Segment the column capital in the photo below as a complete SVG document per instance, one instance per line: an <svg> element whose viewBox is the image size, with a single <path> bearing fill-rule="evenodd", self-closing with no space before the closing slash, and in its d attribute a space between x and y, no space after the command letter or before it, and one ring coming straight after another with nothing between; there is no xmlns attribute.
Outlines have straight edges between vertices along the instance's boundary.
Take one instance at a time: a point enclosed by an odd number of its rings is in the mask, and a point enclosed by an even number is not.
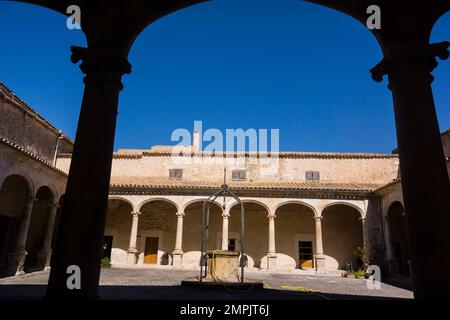
<svg viewBox="0 0 450 320"><path fill-rule="evenodd" d="M177 217L181 217L185 216L185 213L183 212L178 212L176 213Z"/></svg>
<svg viewBox="0 0 450 320"><path fill-rule="evenodd" d="M320 221L324 218L321 216L314 216L314 220L316 221Z"/></svg>
<svg viewBox="0 0 450 320"><path fill-rule="evenodd" d="M361 216L357 219L363 223L365 223L366 219L366 217L363 217Z"/></svg>
<svg viewBox="0 0 450 320"><path fill-rule="evenodd" d="M133 217L136 217L142 214L141 213L140 211L132 211L131 214Z"/></svg>
<svg viewBox="0 0 450 320"><path fill-rule="evenodd" d="M118 87L121 91L123 87L120 76L131 73L131 66L127 59L127 54L125 50L119 47L107 48L85 48L76 46L72 46L71 49L72 53L71 60L74 63L81 61L80 68L82 72L87 75L84 79L84 83L92 82L100 84L105 88L109 88Z"/></svg>
<svg viewBox="0 0 450 320"><path fill-rule="evenodd" d="M222 216L225 220L225 218L229 218L230 217L230 213L229 212L225 212L225 210L222 214Z"/></svg>
<svg viewBox="0 0 450 320"><path fill-rule="evenodd" d="M400 79L403 81L409 81L414 80L417 76L426 77L428 81L432 82L434 78L430 73L437 67L438 63L435 57L438 57L442 60L446 60L449 56L448 46L450 46L450 42L446 41L443 42L430 44L426 46L416 47L412 45L394 46L390 47L385 54L385 56L380 63L370 70L373 79L377 82L382 82L384 75L389 75L389 86Z"/></svg>
<svg viewBox="0 0 450 320"><path fill-rule="evenodd" d="M274 212L273 214L269 213L267 217L270 219L268 220L274 220L276 218L276 214Z"/></svg>

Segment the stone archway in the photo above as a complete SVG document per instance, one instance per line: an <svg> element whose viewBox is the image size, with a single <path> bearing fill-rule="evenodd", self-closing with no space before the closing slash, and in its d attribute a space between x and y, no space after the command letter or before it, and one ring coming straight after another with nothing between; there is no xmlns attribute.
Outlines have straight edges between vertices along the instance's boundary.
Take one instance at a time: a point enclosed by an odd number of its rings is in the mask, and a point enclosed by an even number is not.
<svg viewBox="0 0 450 320"><path fill-rule="evenodd" d="M204 199L200 199L187 205L184 210L185 216L184 215L183 238L183 265L190 266L199 266L200 262L201 252L202 215ZM222 222L223 220L222 215L223 209L216 203L212 203L210 209L208 239L208 250L221 249L222 231Z"/></svg>
<svg viewBox="0 0 450 320"><path fill-rule="evenodd" d="M105 257L109 258L112 264L127 264L127 251L129 247L131 224L132 226L132 215L133 207L129 202L119 199L108 199L108 205L105 226L103 252L102 257L105 258Z"/></svg>
<svg viewBox="0 0 450 320"><path fill-rule="evenodd" d="M362 268L362 263L355 253L358 247L360 247L364 244L363 229L361 218L361 212L354 207L344 204L334 204L325 208L322 212L323 244L323 248L325 256L325 265L327 269L338 269L345 270L350 263L355 272L357 268Z"/></svg>
<svg viewBox="0 0 450 320"><path fill-rule="evenodd" d="M0 274L7 273L7 269L9 264L8 254L14 250L16 244L16 240L21 219L24 213L27 200L31 193L27 182L21 175L10 175L4 180L0 190Z"/></svg>
<svg viewBox="0 0 450 320"><path fill-rule="evenodd" d="M42 186L37 190L30 220L30 223L27 236L26 245L27 254L24 266L24 271L28 272L37 270L41 270L44 266L40 260L39 252L43 246L44 239L48 224L50 211L54 201L54 195L48 186Z"/></svg>
<svg viewBox="0 0 450 320"><path fill-rule="evenodd" d="M288 203L277 208L275 212L275 235L276 251L277 255L276 262L277 269L296 269L294 268L310 269L315 268L314 258L314 252L316 251L315 240L315 228L314 219L315 213L311 208L303 204L297 203Z"/></svg>
<svg viewBox="0 0 450 320"><path fill-rule="evenodd" d="M158 265L168 265L172 264L172 257L171 255L175 245L177 218L177 208L175 204L168 200L159 199L146 202L140 207L140 214L137 232L137 248L139 255L137 263L142 264L149 265L153 264Z"/></svg>
<svg viewBox="0 0 450 320"><path fill-rule="evenodd" d="M263 204L257 201L252 202L244 200L245 219L244 226L244 252L248 258L248 267L252 267L261 268L268 251L268 216L269 212L267 207ZM237 245L239 243L240 233L240 205L235 204L230 208L229 227L229 238L235 237ZM237 252L240 248L238 246L236 250Z"/></svg>
<svg viewBox="0 0 450 320"><path fill-rule="evenodd" d="M404 207L400 202L396 201L389 207L388 214L391 247L392 249L393 261L389 261L390 272L394 274L398 274L406 276L410 276L409 257L409 251L407 239L407 230Z"/></svg>

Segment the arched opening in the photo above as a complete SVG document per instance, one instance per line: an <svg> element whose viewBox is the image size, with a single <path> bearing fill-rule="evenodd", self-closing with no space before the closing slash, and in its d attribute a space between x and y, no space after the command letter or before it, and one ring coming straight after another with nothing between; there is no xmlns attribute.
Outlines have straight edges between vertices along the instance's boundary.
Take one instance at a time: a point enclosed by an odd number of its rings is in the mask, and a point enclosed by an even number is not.
<svg viewBox="0 0 450 320"><path fill-rule="evenodd" d="M53 258L53 254L55 247L57 236L59 231L59 227L61 216L61 211L63 203L64 197L64 195L62 195L59 200L58 203L58 207L56 213L54 226L51 244L52 252L52 256L51 260Z"/></svg>
<svg viewBox="0 0 450 320"><path fill-rule="evenodd" d="M3 183L0 190L0 274L6 273L8 265L8 253L15 249L17 234L21 219L23 215L28 197L30 193L27 182L24 178L18 175L11 175L6 178Z"/></svg>
<svg viewBox="0 0 450 320"><path fill-rule="evenodd" d="M296 268L311 269L315 267L313 258L315 250L315 238L314 211L306 205L295 203L291 203L280 206L275 212L275 235L276 251L277 255L276 262L277 269L292 269Z"/></svg>
<svg viewBox="0 0 450 320"><path fill-rule="evenodd" d="M350 267L356 271L357 268L362 268L362 263L356 254L358 247L363 246L363 233L362 222L360 221L361 215L359 210L351 206L343 204L335 204L325 208L322 213L323 218L322 222L323 248L325 256L325 267L328 269L338 269L345 270Z"/></svg>
<svg viewBox="0 0 450 320"><path fill-rule="evenodd" d="M203 205L204 200L198 200L185 207L184 214L185 212L183 231L183 265L190 266L199 266L201 253L201 233ZM222 215L223 209L216 203L212 203L210 207L209 225L208 234L208 250L221 249L222 233L222 224L223 220Z"/></svg>
<svg viewBox="0 0 450 320"><path fill-rule="evenodd" d="M42 247L46 230L48 225L49 213L53 204L53 195L50 189L46 186L41 186L38 190L35 197L35 202L32 210L26 244L27 255L24 266L24 271L27 272L39 270L43 268L42 261L40 261L39 252Z"/></svg>
<svg viewBox="0 0 450 320"><path fill-rule="evenodd" d="M112 264L126 264L127 260L127 251L129 247L130 236L132 221L132 214L133 207L129 202L119 199L109 199L106 217L104 237L103 254L103 258L108 258Z"/></svg>
<svg viewBox="0 0 450 320"><path fill-rule="evenodd" d="M142 205L140 210L141 214L139 218L137 241L137 249L139 252L138 264L145 264L170 265L172 262L172 253L175 243L177 219L176 215L177 209L175 204L166 200L152 200Z"/></svg>
<svg viewBox="0 0 450 320"><path fill-rule="evenodd" d="M262 268L263 258L267 255L268 249L268 209L262 204L258 202L249 202L244 201L245 218L244 227L244 244L245 248L244 252L248 258L248 267ZM229 239L235 239L236 245L236 251L240 250L239 246L240 234L240 205L236 204L230 209L229 226Z"/></svg>
<svg viewBox="0 0 450 320"><path fill-rule="evenodd" d="M390 272L394 274L399 274L407 276L410 276L409 257L408 244L407 239L406 228L406 223L403 206L400 202L396 201L390 207L388 213L391 246L392 250L392 254L394 259L390 264Z"/></svg>

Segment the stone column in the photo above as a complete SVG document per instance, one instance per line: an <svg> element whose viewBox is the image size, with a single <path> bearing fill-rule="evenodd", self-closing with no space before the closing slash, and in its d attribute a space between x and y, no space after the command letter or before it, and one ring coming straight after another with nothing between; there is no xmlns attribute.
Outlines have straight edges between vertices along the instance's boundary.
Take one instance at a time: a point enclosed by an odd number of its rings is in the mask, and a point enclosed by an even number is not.
<svg viewBox="0 0 450 320"><path fill-rule="evenodd" d="M391 231L390 220L389 215L385 215L383 220L385 233L386 251L386 255L388 271L391 275L392 274L398 273L398 262L393 253L391 237Z"/></svg>
<svg viewBox="0 0 450 320"><path fill-rule="evenodd" d="M127 60L128 48L126 44L122 47L101 47L106 43L101 41L101 36L97 34L95 39L89 42L90 48L72 47L72 62L76 63L82 61L80 68L86 75L84 79L85 87L68 177L63 205L61 210L60 231L57 235L52 261L52 267L45 297L59 299L97 299L101 265L104 232L111 173L111 169L119 94L123 87L121 80L122 75L131 72L131 67ZM79 269L81 289L72 290L67 286L68 268L75 264ZM102 40L114 39L113 35Z"/></svg>
<svg viewBox="0 0 450 320"><path fill-rule="evenodd" d="M52 251L52 243L53 235L58 207L58 203L50 203L49 206L48 220L44 238L42 247L38 255L38 261L40 261L40 265L42 266L44 270L50 270L50 262Z"/></svg>
<svg viewBox="0 0 450 320"><path fill-rule="evenodd" d="M229 233L228 229L229 223L229 213L223 213L222 215L223 219L222 232L222 237L221 250L226 251L228 251L229 237Z"/></svg>
<svg viewBox="0 0 450 320"><path fill-rule="evenodd" d="M368 232L367 223L367 219L364 217L360 217L359 220L361 221L363 237L363 244L364 246L368 246L370 245L369 241Z"/></svg>
<svg viewBox="0 0 450 320"><path fill-rule="evenodd" d="M138 259L137 240L138 225L139 215L142 214L138 211L134 211L130 213L133 215L132 222L132 226L130 236L129 248L127 251L127 264L130 265L134 265L136 264Z"/></svg>
<svg viewBox="0 0 450 320"><path fill-rule="evenodd" d="M267 268L270 270L276 270L276 257L275 236L275 221L276 215L274 214L270 214L270 212L268 216L269 222L269 241L268 245L267 264Z"/></svg>
<svg viewBox="0 0 450 320"><path fill-rule="evenodd" d="M183 225L183 220L185 213L183 212L178 212L177 215L177 223L176 236L175 247L173 253L173 263L172 261L173 266L177 267L181 267L182 265L182 261L183 251L182 247Z"/></svg>
<svg viewBox="0 0 450 320"><path fill-rule="evenodd" d="M315 264L316 272L320 273L321 272L325 272L326 268L325 267L325 258L323 250L322 224L321 226L321 224L322 216L316 216L314 217L315 221L315 250L316 248L315 257Z"/></svg>
<svg viewBox="0 0 450 320"><path fill-rule="evenodd" d="M447 274L450 263L450 238L447 233L450 228L450 185L436 113L431 85L434 77L430 74L438 64L436 58L445 59L449 57L449 42L430 44L415 34L412 36L403 36L401 41L386 41L384 48L385 55L383 61L371 70L373 78L377 81L381 81L384 75L388 75L390 89L393 96L403 195L406 215L408 240L415 297L419 299L428 298L438 299L448 297L448 289L450 285L450 277L437 277L436 274ZM433 272L430 272L430 261L433 261ZM432 213L432 219L427 213Z"/></svg>
<svg viewBox="0 0 450 320"><path fill-rule="evenodd" d="M8 254L8 273L11 275L19 275L24 274L24 265L27 253L26 248L26 243L30 222L32 212L34 204L37 200L33 197L28 197L26 201L25 209L22 216L17 235L14 251Z"/></svg>

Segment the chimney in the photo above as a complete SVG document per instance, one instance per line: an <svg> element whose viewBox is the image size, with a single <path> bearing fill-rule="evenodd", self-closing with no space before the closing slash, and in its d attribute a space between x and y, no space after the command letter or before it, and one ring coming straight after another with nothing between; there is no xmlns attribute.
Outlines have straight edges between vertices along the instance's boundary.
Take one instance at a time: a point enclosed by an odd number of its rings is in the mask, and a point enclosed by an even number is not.
<svg viewBox="0 0 450 320"><path fill-rule="evenodd" d="M193 135L192 148L192 152L196 153L201 151L201 132L198 130L194 130Z"/></svg>

